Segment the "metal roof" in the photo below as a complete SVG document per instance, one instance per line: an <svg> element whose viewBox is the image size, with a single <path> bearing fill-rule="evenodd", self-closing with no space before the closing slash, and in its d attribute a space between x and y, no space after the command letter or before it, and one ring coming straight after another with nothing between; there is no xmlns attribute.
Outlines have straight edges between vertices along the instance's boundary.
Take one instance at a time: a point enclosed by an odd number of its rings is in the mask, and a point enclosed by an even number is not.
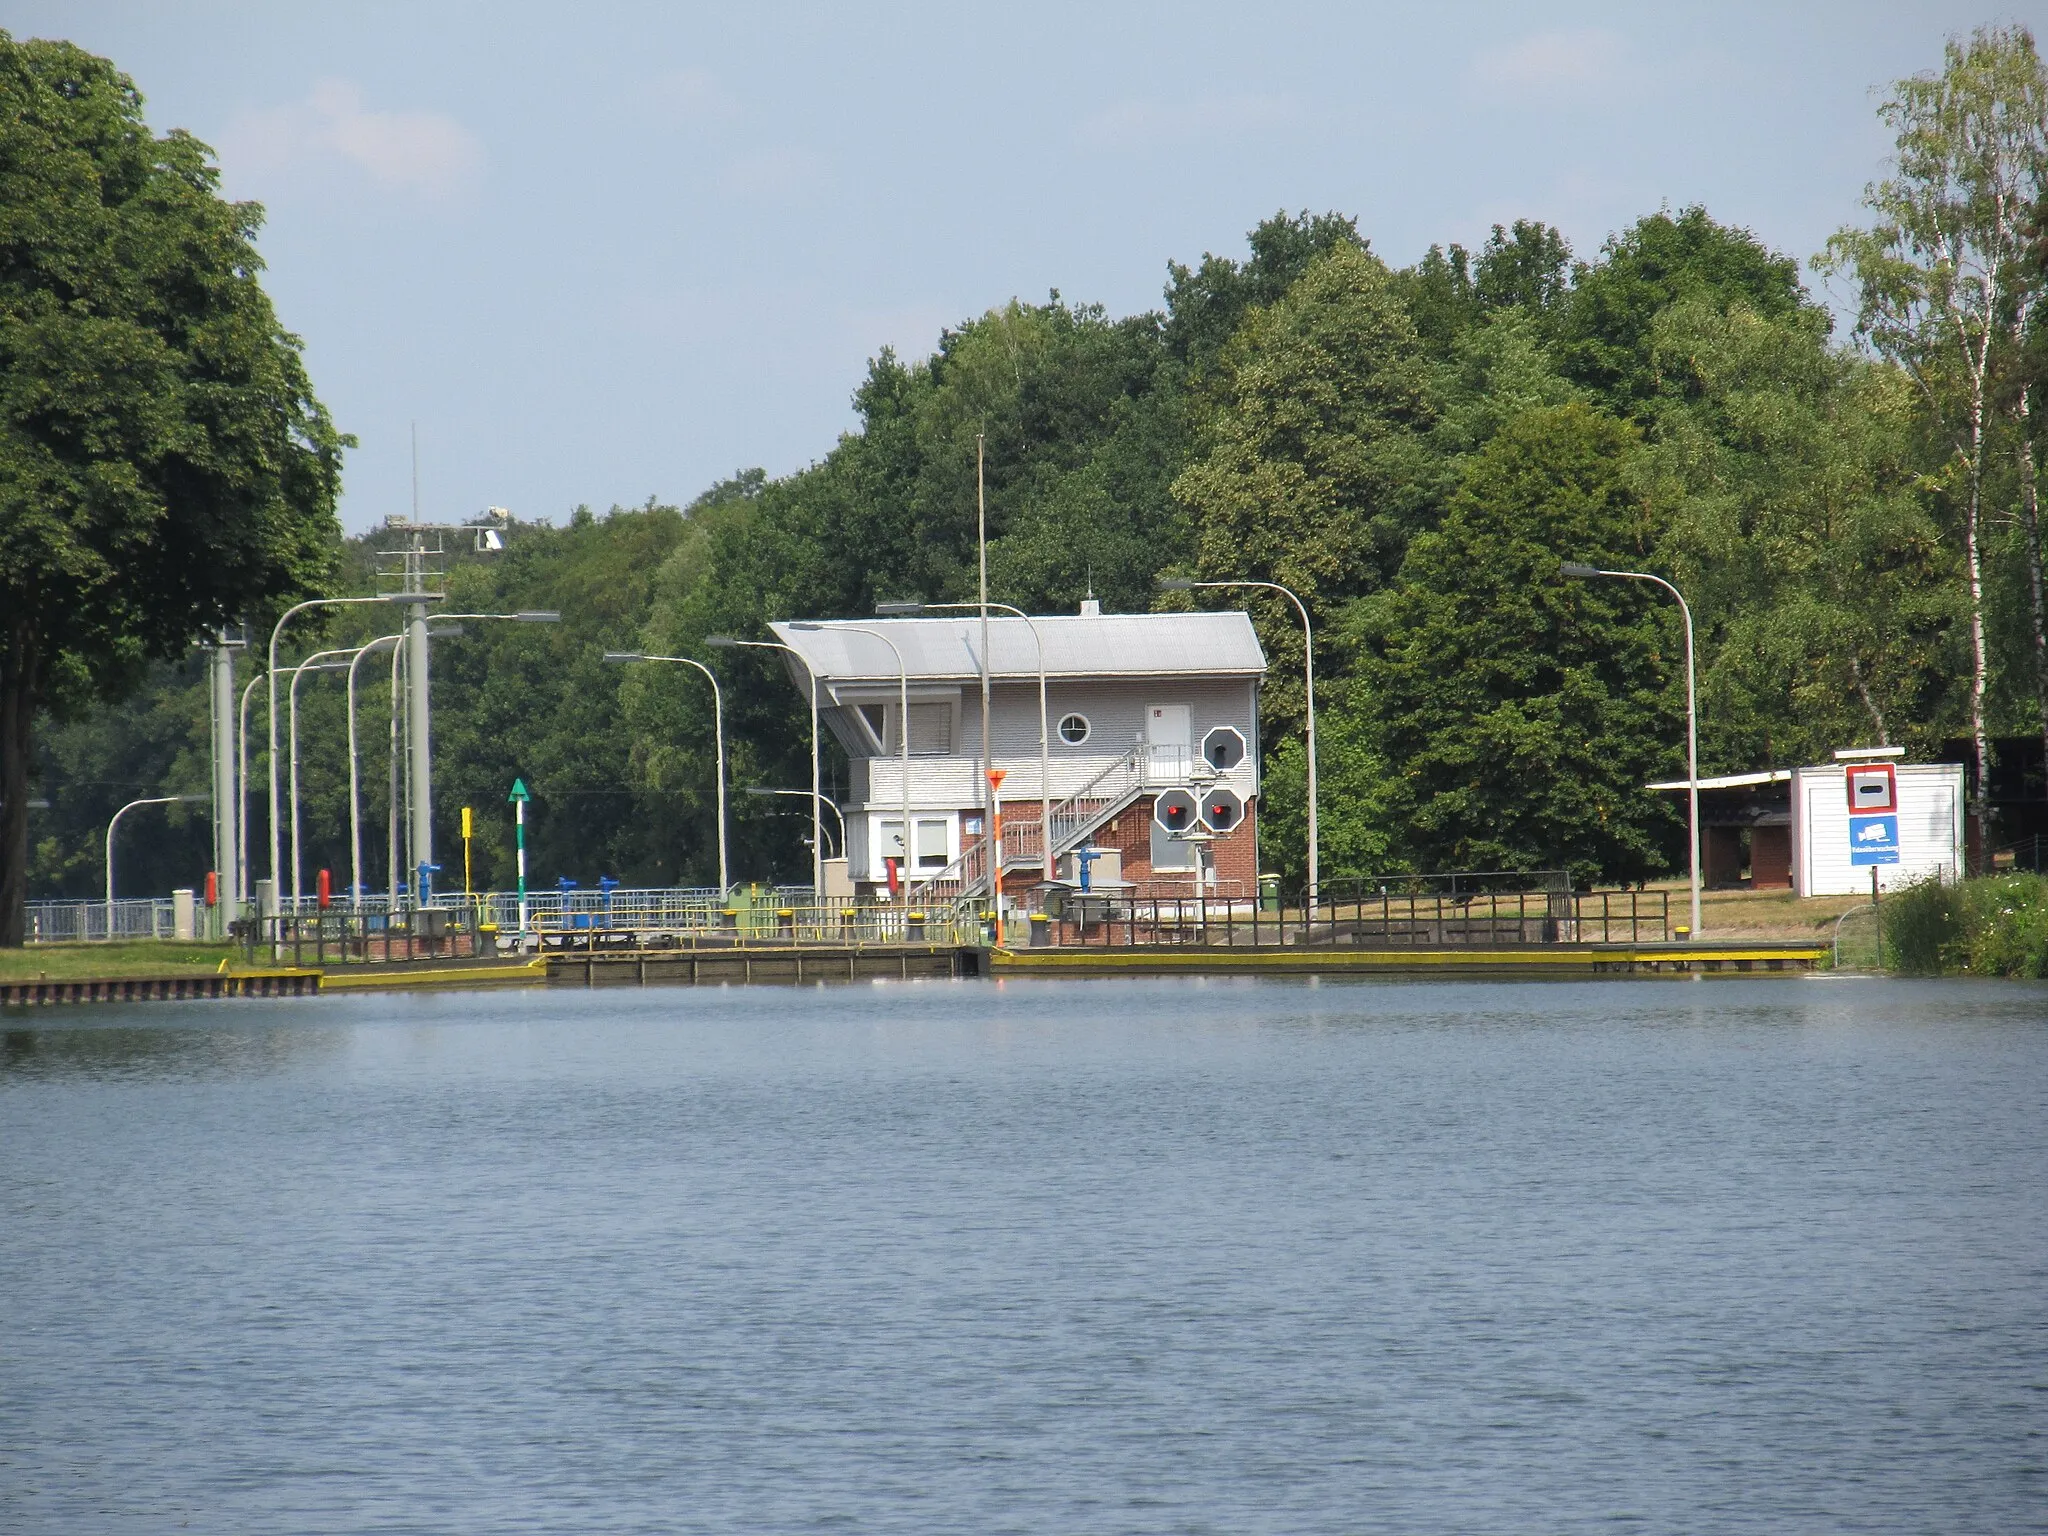
<svg viewBox="0 0 2048 1536"><path fill-rule="evenodd" d="M1788 769L1699 778L1697 787L1704 790L1759 786L1790 781L1791 774ZM1691 782L1683 779L1647 784L1645 788L1652 791L1687 791Z"/></svg>
<svg viewBox="0 0 2048 1536"><path fill-rule="evenodd" d="M1048 677L1261 676L1267 663L1247 613L1237 612L1034 616L1030 622L1007 615L989 616L991 674L1008 678L1037 678L1040 657L1030 628L1035 625ZM819 621L815 630L780 621L769 626L778 640L796 650L822 681L897 681L898 665L888 646L861 630L880 632L901 651L904 672L913 680L962 680L980 677L980 616L958 616Z"/></svg>

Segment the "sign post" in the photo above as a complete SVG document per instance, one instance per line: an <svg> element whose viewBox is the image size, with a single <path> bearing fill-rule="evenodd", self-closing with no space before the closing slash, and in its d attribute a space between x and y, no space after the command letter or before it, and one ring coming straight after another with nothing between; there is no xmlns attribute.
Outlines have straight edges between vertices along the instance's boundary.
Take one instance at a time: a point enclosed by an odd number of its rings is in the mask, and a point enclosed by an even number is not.
<svg viewBox="0 0 2048 1536"><path fill-rule="evenodd" d="M1898 821L1898 795L1895 769L1890 762L1852 763L1845 770L1849 818L1849 851L1851 867L1870 867L1873 910L1880 905L1880 865L1900 863L1901 854ZM1882 965L1881 913L1878 925L1878 964Z"/></svg>
<svg viewBox="0 0 2048 1536"><path fill-rule="evenodd" d="M525 827L525 810L530 796L522 778L516 778L507 799L515 808L518 910L519 931L523 936L529 929ZM465 810L464 823L467 833L469 818Z"/></svg>
<svg viewBox="0 0 2048 1536"><path fill-rule="evenodd" d="M1002 887L1003 863L1000 798L1000 789L1008 770L991 768L985 773L990 787L991 827L990 845L992 854L989 864L995 926L995 939L998 944L1002 943L1004 910L1004 895Z"/></svg>

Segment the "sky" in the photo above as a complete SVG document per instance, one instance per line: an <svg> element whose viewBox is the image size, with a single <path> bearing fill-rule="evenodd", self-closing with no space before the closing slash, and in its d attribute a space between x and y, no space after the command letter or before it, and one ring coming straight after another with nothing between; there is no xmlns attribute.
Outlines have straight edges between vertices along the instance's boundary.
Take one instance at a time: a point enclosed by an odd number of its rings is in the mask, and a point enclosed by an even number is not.
<svg viewBox="0 0 2048 1536"><path fill-rule="evenodd" d="M152 127L188 129L218 151L225 193L265 204L266 284L338 426L361 440L346 460L342 521L355 532L412 509L415 429L421 516L455 522L493 505L559 521L574 507L684 501L741 468L786 474L823 456L855 422L850 396L879 349L928 355L943 329L1013 298L1098 302L1117 315L1159 306L1169 260L1244 254L1244 232L1277 210L1343 211L1395 265L1523 216L1559 226L1582 256L1645 213L1697 203L1803 261L1850 221L1891 147L1875 111L1890 80L1939 66L1944 38L1990 22L2048 23L2048 4L1985 11L1951 3L1581 4L768 5L459 3L230 5L0 0L0 25L17 37L62 37L115 60L144 94Z"/></svg>

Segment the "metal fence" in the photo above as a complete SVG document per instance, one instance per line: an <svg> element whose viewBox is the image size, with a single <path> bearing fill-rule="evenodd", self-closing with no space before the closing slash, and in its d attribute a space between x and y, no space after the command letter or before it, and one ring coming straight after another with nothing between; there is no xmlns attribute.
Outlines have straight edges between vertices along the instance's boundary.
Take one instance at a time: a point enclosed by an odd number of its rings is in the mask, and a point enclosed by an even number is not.
<svg viewBox="0 0 2048 1536"><path fill-rule="evenodd" d="M911 944L975 945L991 942L994 936L975 904L784 904L765 897L743 903L614 903L608 908L561 904L546 912L529 912L529 927L520 930L515 906L509 923L496 923L494 904L372 911L335 907L248 920L236 926L246 954L322 966L478 958L510 953L583 952L815 945L850 947Z"/></svg>
<svg viewBox="0 0 2048 1536"><path fill-rule="evenodd" d="M1316 903L1293 906L1199 897L1155 899L1069 892L1034 924L1033 943L1061 946L1110 947L1198 946L1202 947L1391 948L1500 947L1566 943L1659 942L1671 937L1668 891L1573 892L1569 890L1453 890L1446 877L1435 890L1397 890L1388 885L1322 891Z"/></svg>
<svg viewBox="0 0 2048 1536"><path fill-rule="evenodd" d="M136 898L115 900L111 907L111 926L109 922L109 905L103 901L31 901L26 904L25 934L27 943L94 942L129 940L171 939L174 935L174 902L169 898ZM207 919L202 905L197 920L203 933Z"/></svg>

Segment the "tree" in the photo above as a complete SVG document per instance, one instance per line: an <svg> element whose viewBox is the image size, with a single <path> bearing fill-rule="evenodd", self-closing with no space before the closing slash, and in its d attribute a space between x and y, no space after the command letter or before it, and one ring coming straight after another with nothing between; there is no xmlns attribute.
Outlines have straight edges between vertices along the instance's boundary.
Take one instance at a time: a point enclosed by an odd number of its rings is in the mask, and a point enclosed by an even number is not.
<svg viewBox="0 0 2048 1536"><path fill-rule="evenodd" d="M1652 325L1658 313L1683 297L1706 297L1722 307L1736 302L1769 319L1796 313L1807 302L1795 260L1772 252L1747 231L1717 224L1702 207L1692 206L1674 215L1659 211L1605 242L1598 262L1578 267L1569 299L1560 302L1556 325L1560 368L1571 380L1598 394L1616 414L1629 414L1656 394L1656 378L1650 357Z"/></svg>
<svg viewBox="0 0 2048 1536"><path fill-rule="evenodd" d="M1408 860L1424 870L1568 868L1577 879L1636 879L1662 868L1676 821L1674 807L1643 791L1647 781L1683 772L1683 643L1677 613L1626 582L1560 582L1560 560L1638 567L1648 554L1648 520L1628 481L1636 434L1627 426L1580 402L1523 412L1469 460L1441 528L1414 539L1396 586L1355 605L1342 627L1360 651L1354 708L1377 720L1380 750L1393 776L1393 831Z"/></svg>
<svg viewBox="0 0 2048 1536"><path fill-rule="evenodd" d="M1958 657L1952 554L1924 503L1920 445L1910 381L1895 366L1828 345L1825 316L1809 311L1771 321L1740 305L1724 310L1702 296L1673 304L1654 322L1652 354L1661 393L1646 411L1650 444L1641 478L1657 517L1661 553L1693 603L1700 634L1703 751L1728 767L1774 768L1801 761L1824 761L1829 751L1853 740L1910 741L1917 754L1937 749L1951 714Z"/></svg>
<svg viewBox="0 0 2048 1536"><path fill-rule="evenodd" d="M1172 492L1198 526L1196 571L1204 579L1256 578L1288 586L1320 618L1391 578L1438 478L1428 442L1430 368L1386 267L1362 249L1345 245L1316 260L1276 304L1252 312L1221 358L1223 402L1210 428L1210 449L1175 480ZM1247 599L1275 667L1262 707L1270 744L1297 728L1303 717L1298 620L1283 598L1261 594Z"/></svg>
<svg viewBox="0 0 2048 1536"><path fill-rule="evenodd" d="M2018 27L1980 29L1966 42L1949 41L1943 70L1900 81L1879 114L1896 133L1894 175L1866 190L1865 204L1877 217L1870 229L1844 229L1831 239L1820 270L1853 274L1860 294L1858 333L1912 376L1948 449L1963 543L1963 571L1971 639L1971 726L1977 763L1976 831L1981 850L1990 848L1988 793L1990 756L1986 701L1990 669L1985 636L1985 492L1996 396L2003 372L2020 364L2029 317L2040 296L2026 268L2026 218L2041 189L2048 146L2048 85L2030 33ZM2048 745L2048 626L2043 623L2039 521L2030 460L2022 477L2022 515L2027 525L2039 712L2044 745ZM2019 389L2013 407L2023 418L2029 392ZM2021 430L2021 453L2031 454L2030 434Z"/></svg>
<svg viewBox="0 0 2048 1536"><path fill-rule="evenodd" d="M262 614L321 583L332 565L341 439L310 389L294 338L282 331L258 280L258 206L221 200L207 147L180 131L153 137L134 86L107 61L60 42L18 43L0 32L0 615L0 944L23 942L32 725L39 711L69 711L134 685L147 658L176 656L205 631Z"/></svg>

